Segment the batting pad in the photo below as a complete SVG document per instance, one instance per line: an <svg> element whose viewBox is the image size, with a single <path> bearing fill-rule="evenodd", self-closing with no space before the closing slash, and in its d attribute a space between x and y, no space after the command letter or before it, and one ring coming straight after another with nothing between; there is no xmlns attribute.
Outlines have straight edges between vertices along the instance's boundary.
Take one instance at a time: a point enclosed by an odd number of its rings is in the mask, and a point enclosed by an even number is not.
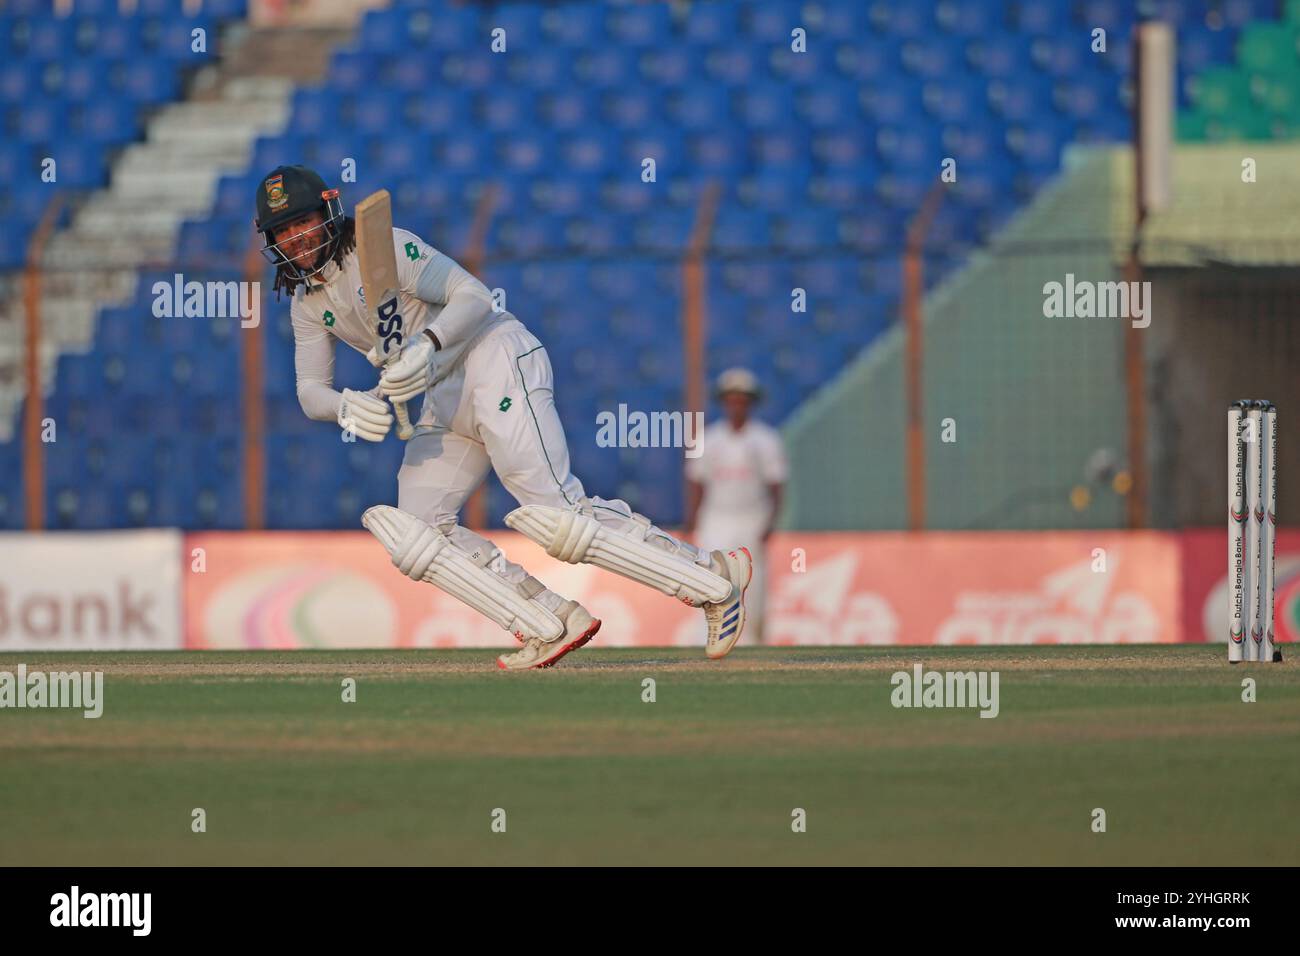
<svg viewBox="0 0 1300 956"><path fill-rule="evenodd" d="M390 506L374 506L363 514L362 523L389 552L395 566L408 576L421 565L427 565L420 580L431 584L480 612L510 632L522 634L524 640L536 637L549 644L565 632L565 624L538 602L527 599L509 582L484 566L496 552L482 555L480 564L435 528L413 515Z"/></svg>
<svg viewBox="0 0 1300 956"><path fill-rule="evenodd" d="M731 593L732 583L705 567L656 547L644 540L649 522L633 521L634 529L623 531L601 522L591 515L543 505L532 504L519 507L505 516L507 525L545 548L549 555L570 563L588 563L649 586L694 606L725 600Z"/></svg>

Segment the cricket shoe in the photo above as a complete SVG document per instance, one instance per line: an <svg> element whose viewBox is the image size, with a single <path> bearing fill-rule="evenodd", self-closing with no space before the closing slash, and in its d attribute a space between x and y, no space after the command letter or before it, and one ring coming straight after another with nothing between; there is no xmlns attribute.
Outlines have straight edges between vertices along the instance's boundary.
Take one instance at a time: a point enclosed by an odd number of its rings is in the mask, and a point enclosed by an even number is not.
<svg viewBox="0 0 1300 956"><path fill-rule="evenodd" d="M730 652L742 634L746 617L744 596L752 578L753 561L749 550L743 547L734 550L713 552L714 562L723 566L719 573L731 581L732 587L730 595L722 601L703 605L708 625L708 635L706 653L710 659L720 659Z"/></svg>
<svg viewBox="0 0 1300 956"><path fill-rule="evenodd" d="M577 601L566 601L556 614L566 623L565 632L555 640L548 643L536 637L525 641L521 650L497 657L497 667L506 670L517 670L550 667L571 651L588 643L601 627L601 620L593 618Z"/></svg>

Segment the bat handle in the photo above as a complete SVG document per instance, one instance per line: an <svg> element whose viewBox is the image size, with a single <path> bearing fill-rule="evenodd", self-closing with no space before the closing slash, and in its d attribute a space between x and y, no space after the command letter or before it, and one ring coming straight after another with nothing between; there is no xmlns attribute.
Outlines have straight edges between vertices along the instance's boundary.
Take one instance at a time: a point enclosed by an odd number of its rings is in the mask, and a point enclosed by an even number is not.
<svg viewBox="0 0 1300 956"><path fill-rule="evenodd" d="M413 435L414 430L410 421L409 414L405 403L393 402L397 423L397 434L399 439L403 441L409 440Z"/></svg>

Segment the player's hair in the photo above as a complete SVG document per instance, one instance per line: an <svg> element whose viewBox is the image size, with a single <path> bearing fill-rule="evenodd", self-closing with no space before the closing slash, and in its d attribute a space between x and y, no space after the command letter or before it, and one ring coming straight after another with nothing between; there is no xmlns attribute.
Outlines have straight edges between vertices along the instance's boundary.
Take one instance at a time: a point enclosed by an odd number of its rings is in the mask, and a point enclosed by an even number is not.
<svg viewBox="0 0 1300 956"><path fill-rule="evenodd" d="M331 258L341 268L345 256L356 247L355 222L352 217L344 217L334 248ZM290 275L283 262L276 270L274 289L278 301L282 290L292 298L298 286L305 283L303 279ZM311 294L313 287L308 284L306 294Z"/></svg>

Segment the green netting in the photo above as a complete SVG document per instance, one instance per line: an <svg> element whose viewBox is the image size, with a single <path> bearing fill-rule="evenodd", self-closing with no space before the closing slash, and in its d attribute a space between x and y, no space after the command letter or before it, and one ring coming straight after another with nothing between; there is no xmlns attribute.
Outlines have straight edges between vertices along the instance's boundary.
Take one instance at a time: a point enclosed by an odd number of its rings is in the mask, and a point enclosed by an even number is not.
<svg viewBox="0 0 1300 956"><path fill-rule="evenodd" d="M1300 62L1297 52L1297 29L1293 24L1260 22L1249 24L1243 29L1238 41L1238 63L1249 72L1271 73L1295 69Z"/></svg>
<svg viewBox="0 0 1300 956"><path fill-rule="evenodd" d="M1287 70L1267 75L1256 75L1251 78L1251 86L1260 107L1273 116L1289 117L1300 113L1300 64Z"/></svg>
<svg viewBox="0 0 1300 956"><path fill-rule="evenodd" d="M1071 490L1089 482L1089 464L1123 454L1124 428L1121 321L1054 318L1044 316L1044 284L1073 275L1093 281L1117 280L1112 220L1117 214L1110 201L1110 156L1094 152L1079 171L1048 190L992 246L926 298L923 426L927 460L927 526L932 528L1105 527L1121 522L1123 502L1108 486L1098 485L1082 509L1071 503ZM796 474L789 486L786 525L798 528L903 528L906 524L905 421L902 330L896 325L847 372L794 416L784 430Z"/></svg>
<svg viewBox="0 0 1300 956"><path fill-rule="evenodd" d="M926 296L922 422L926 459L926 527L933 529L1018 529L1122 526L1125 502L1112 479L1127 460L1128 410L1124 365L1125 319L1049 317L1044 311L1046 283L1067 280L1112 283L1119 279L1133 233L1133 156L1123 147L1075 152L1070 172L1045 190L988 249ZM1291 320L1300 288L1300 143L1180 145L1174 156L1172 203L1147 217L1141 249L1145 280L1151 281L1150 325L1139 333L1145 359L1150 523L1159 528L1217 523L1223 499L1222 416L1228 400L1244 395L1268 397L1283 408L1300 408L1300 326ZM897 325L787 422L784 430L793 468L783 526L801 529L900 529L907 525L905 339ZM1292 446L1285 471L1290 497L1300 501L1300 460Z"/></svg>
<svg viewBox="0 0 1300 956"><path fill-rule="evenodd" d="M1181 111L1176 117L1175 132L1176 139L1181 142L1204 142L1208 137L1208 128L1209 118L1197 109Z"/></svg>
<svg viewBox="0 0 1300 956"><path fill-rule="evenodd" d="M1233 67L1216 67L1205 71L1196 78L1192 93L1194 102L1202 111L1212 116L1228 115L1249 106L1252 100L1248 77Z"/></svg>

